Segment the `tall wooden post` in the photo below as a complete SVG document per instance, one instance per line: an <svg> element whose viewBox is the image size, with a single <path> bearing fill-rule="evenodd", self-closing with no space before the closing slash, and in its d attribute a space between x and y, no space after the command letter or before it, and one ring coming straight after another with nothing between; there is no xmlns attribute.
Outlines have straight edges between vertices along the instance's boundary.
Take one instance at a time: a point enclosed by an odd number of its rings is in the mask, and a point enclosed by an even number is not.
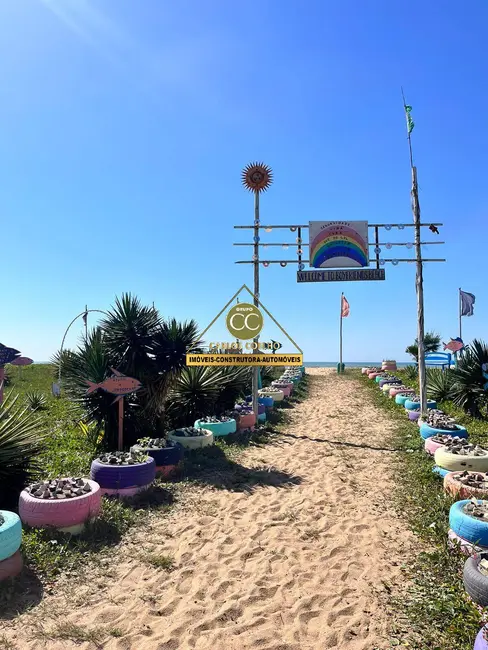
<svg viewBox="0 0 488 650"><path fill-rule="evenodd" d="M124 397L122 396L118 403L118 450L121 451L123 450L123 428L124 406Z"/></svg>
<svg viewBox="0 0 488 650"><path fill-rule="evenodd" d="M253 289L254 297L254 305L259 307L259 231L260 220L259 203L259 192L257 189L254 193L254 254L253 258L254 262L254 285ZM253 410L256 420L256 424L258 421L258 416L259 366L254 366L252 373L252 402ZM260 337L256 337L253 341L257 342Z"/></svg>
<svg viewBox="0 0 488 650"><path fill-rule="evenodd" d="M342 293L341 293L340 316L340 354L339 369L339 373L343 373L343 298L344 294Z"/></svg>

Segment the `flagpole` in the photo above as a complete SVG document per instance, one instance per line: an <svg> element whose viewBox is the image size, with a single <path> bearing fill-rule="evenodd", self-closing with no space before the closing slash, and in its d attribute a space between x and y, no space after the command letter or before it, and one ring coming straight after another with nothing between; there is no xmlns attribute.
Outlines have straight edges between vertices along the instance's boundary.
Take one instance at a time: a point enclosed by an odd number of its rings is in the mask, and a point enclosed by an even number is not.
<svg viewBox="0 0 488 650"><path fill-rule="evenodd" d="M462 305L461 292L461 288L459 288L459 336L462 340Z"/></svg>
<svg viewBox="0 0 488 650"><path fill-rule="evenodd" d="M87 335L88 327L87 323L88 313L88 308L86 304L85 307L85 338L87 341Z"/></svg>
<svg viewBox="0 0 488 650"><path fill-rule="evenodd" d="M425 356L424 333L424 308L423 285L423 269L421 253L420 236L420 208L418 196L418 190L417 171L416 167L413 163L413 156L411 140L411 132L413 128L413 121L410 114L412 107L407 107L402 88L402 94L404 109L407 120L407 131L409 150L412 182L411 193L411 201L414 225L415 237L416 265L417 320L418 358L420 405L420 411L423 416L426 412L426 377Z"/></svg>

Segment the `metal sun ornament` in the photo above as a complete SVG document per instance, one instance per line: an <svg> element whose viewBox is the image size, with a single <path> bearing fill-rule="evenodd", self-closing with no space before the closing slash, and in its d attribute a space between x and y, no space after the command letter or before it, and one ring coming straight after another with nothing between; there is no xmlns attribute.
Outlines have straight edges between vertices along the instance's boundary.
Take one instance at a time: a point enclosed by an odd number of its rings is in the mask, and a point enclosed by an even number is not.
<svg viewBox="0 0 488 650"><path fill-rule="evenodd" d="M259 192L266 191L272 183L273 177L271 168L263 163L256 162L247 165L242 172L242 182L245 188L253 192Z"/></svg>

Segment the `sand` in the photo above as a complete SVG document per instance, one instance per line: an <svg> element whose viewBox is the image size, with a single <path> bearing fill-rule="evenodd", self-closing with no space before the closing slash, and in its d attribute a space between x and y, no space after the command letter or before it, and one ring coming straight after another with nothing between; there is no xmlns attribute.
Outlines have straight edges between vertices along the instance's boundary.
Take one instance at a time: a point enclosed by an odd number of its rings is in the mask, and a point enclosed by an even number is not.
<svg viewBox="0 0 488 650"><path fill-rule="evenodd" d="M99 647L109 650L319 650L333 648L344 650L375 650L389 647L386 602L391 589L401 580L400 565L412 539L390 505L392 450L388 448L389 420L368 401L367 394L356 379L340 378L330 369L310 369L311 382L310 397L289 411L291 421L277 443L246 451L239 463L259 470L267 479L247 489L187 488L194 496L168 516L154 515L148 526L129 533L131 540L115 550L102 568L93 569L69 587L70 603L66 600L66 586L58 585L35 609L3 623L5 636L20 649L48 648L58 650L95 648L95 644L54 638L61 624L72 623L84 631L99 630L103 639ZM148 552L170 556L174 561L174 570L155 569L144 561ZM44 642L38 637L41 629L46 635Z"/></svg>

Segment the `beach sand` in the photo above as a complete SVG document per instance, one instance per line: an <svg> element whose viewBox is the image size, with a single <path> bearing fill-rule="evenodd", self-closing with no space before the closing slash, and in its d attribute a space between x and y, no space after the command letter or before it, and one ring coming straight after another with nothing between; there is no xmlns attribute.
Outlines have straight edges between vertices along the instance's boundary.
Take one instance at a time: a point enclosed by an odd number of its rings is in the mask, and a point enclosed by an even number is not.
<svg viewBox="0 0 488 650"><path fill-rule="evenodd" d="M129 533L129 538L110 558L67 587L61 584L30 612L0 624L6 637L22 650L46 647L55 650L95 648L95 644L48 637L70 622L88 631L98 628L104 638L100 646L108 650L319 650L333 648L344 650L371 650L389 648L386 604L390 591L402 580L400 565L412 541L404 523L394 514L390 502L392 454L387 442L391 423L370 402L358 380L339 376L331 369L309 369L310 397L289 411L291 421L277 443L248 450L238 462L262 474L263 481L233 490L191 486L188 493L194 496L166 516L154 514L147 525ZM143 561L148 552L171 556L176 564L171 572L154 568ZM42 629L46 634L45 641L33 637Z"/></svg>

